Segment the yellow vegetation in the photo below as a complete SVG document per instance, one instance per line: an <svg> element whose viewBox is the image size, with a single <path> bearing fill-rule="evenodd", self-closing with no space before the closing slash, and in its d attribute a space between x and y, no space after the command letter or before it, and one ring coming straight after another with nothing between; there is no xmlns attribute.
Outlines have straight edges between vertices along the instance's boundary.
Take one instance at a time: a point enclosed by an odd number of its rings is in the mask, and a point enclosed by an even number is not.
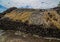
<svg viewBox="0 0 60 42"><path fill-rule="evenodd" d="M60 23L56 21L55 22L52 18L51 20L52 22L59 30L60 28Z"/></svg>
<svg viewBox="0 0 60 42"><path fill-rule="evenodd" d="M8 17L14 21L16 21L16 20L24 22L28 20L32 13L33 12L26 11L19 13L15 11L13 11L10 13L5 15L4 17Z"/></svg>
<svg viewBox="0 0 60 42"><path fill-rule="evenodd" d="M53 10L54 11L51 11L45 12L45 17L46 19L49 18L49 21L55 26L59 29L60 29L60 16L57 12ZM48 15L47 15L49 12L50 14L52 17L52 18ZM55 19L57 20L54 20Z"/></svg>

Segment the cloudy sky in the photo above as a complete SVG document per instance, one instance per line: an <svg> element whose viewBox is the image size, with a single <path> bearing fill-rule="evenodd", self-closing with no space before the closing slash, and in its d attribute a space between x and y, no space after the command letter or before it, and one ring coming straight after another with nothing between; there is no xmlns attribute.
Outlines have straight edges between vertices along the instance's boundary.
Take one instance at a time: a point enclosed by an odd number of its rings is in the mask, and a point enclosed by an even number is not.
<svg viewBox="0 0 60 42"><path fill-rule="evenodd" d="M7 8L14 7L15 7L22 8L20 7L26 8L31 8L38 9L42 8L40 9L52 8L57 6L60 0L0 0L0 5L1 5Z"/></svg>

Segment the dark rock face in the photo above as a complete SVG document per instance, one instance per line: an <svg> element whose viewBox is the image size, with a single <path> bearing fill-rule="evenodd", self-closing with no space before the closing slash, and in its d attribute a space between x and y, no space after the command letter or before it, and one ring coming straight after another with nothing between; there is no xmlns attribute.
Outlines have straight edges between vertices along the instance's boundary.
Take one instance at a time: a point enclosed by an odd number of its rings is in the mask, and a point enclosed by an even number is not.
<svg viewBox="0 0 60 42"><path fill-rule="evenodd" d="M60 7L54 7L56 8L52 8L55 10L60 10Z"/></svg>
<svg viewBox="0 0 60 42"><path fill-rule="evenodd" d="M2 14L6 15L4 14L9 13L14 10L18 8L15 7L13 7L8 9L2 13Z"/></svg>
<svg viewBox="0 0 60 42"><path fill-rule="evenodd" d="M3 16L1 12L0 14L0 18Z"/></svg>
<svg viewBox="0 0 60 42"><path fill-rule="evenodd" d="M56 10L59 15L60 15L60 7L56 7L52 9Z"/></svg>
<svg viewBox="0 0 60 42"><path fill-rule="evenodd" d="M0 13L0 19L2 17L7 13L9 13L14 10L18 8L14 7L8 9L2 13Z"/></svg>

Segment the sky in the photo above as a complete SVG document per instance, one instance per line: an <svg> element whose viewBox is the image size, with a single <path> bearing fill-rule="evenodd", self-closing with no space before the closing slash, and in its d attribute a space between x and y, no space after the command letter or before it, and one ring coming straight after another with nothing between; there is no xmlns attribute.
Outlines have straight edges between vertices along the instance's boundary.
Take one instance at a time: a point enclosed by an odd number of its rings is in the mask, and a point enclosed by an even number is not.
<svg viewBox="0 0 60 42"><path fill-rule="evenodd" d="M1 5L0 6L0 13L6 10L7 8Z"/></svg>
<svg viewBox="0 0 60 42"><path fill-rule="evenodd" d="M39 9L43 9L52 8L57 6L60 0L0 0L0 5L2 5L2 6L7 8L14 7L23 8L21 7L26 8L30 8Z"/></svg>

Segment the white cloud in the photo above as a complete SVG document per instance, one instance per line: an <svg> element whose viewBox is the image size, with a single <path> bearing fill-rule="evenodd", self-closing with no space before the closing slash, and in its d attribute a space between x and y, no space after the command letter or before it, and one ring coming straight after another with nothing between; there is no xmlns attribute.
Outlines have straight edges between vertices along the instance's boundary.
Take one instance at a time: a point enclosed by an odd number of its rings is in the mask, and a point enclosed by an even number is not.
<svg viewBox="0 0 60 42"><path fill-rule="evenodd" d="M60 0L55 1L57 0L0 0L1 1L3 2L0 2L0 4L2 4L4 6L9 7L7 8L12 7L26 7L27 5L33 8L38 8L36 9L43 8L49 8L57 6L57 5Z"/></svg>

